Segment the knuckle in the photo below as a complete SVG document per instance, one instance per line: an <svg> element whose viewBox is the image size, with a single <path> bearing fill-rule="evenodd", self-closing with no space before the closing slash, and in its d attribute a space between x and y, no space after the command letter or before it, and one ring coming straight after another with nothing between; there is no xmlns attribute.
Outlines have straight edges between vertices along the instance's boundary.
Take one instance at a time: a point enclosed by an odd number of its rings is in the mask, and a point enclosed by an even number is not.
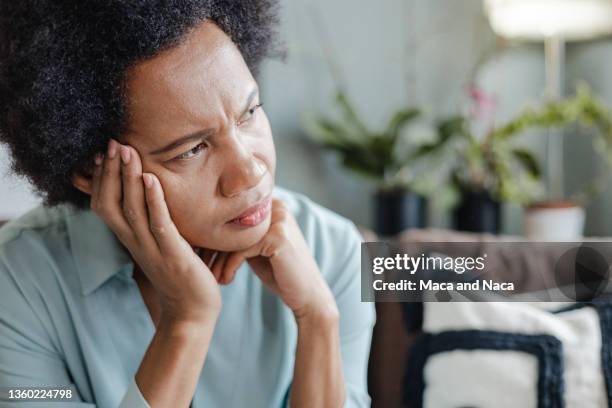
<svg viewBox="0 0 612 408"><path fill-rule="evenodd" d="M275 226L275 233L280 236L282 237L286 237L290 236L290 229L288 225L284 223L280 223L276 225Z"/></svg>
<svg viewBox="0 0 612 408"><path fill-rule="evenodd" d="M272 243L267 243L267 244L263 246L261 252L263 256L271 258L276 256L278 252L278 246L277 246Z"/></svg>
<svg viewBox="0 0 612 408"><path fill-rule="evenodd" d="M162 225L164 224L156 223L152 223L154 222L150 223L150 228L152 232L152 233L158 236L162 236L166 234L167 230L166 226Z"/></svg>
<svg viewBox="0 0 612 408"><path fill-rule="evenodd" d="M133 208L128 206L124 206L123 209L123 213L127 221L131 224L135 223L138 219L138 211Z"/></svg>
<svg viewBox="0 0 612 408"><path fill-rule="evenodd" d="M276 208L276 212L278 216L285 218L289 215L289 213L288 208L284 205L286 204L279 204Z"/></svg>
<svg viewBox="0 0 612 408"><path fill-rule="evenodd" d="M137 169L133 166L124 166L122 170L122 172L123 176L131 181L137 179L140 175Z"/></svg>

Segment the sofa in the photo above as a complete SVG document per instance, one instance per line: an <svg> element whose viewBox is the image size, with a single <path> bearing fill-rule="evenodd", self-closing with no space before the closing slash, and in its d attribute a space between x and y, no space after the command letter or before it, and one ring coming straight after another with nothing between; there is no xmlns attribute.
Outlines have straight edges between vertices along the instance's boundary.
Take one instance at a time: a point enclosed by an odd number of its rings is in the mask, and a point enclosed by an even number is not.
<svg viewBox="0 0 612 408"><path fill-rule="evenodd" d="M419 251L452 254L458 244L464 242L474 242L473 248L497 253L495 257L498 263L495 268L491 268L490 277L497 280L512 280L521 291L535 292L560 285L559 277L555 273L556 262L562 254L563 246L555 247L537 247L537 243L531 243L523 237L485 234L467 233L437 229L413 229L384 241L400 245L409 244L411 248L418 248ZM407 372L410 362L419 358L414 355L415 345L423 336L423 303L376 302L377 321L374 331L369 361L368 384L373 407L387 408L400 407L417 408L411 405L406 395L408 383L413 380ZM512 246L512 253L503 253L511 246L497 245L505 242L526 242L528 246ZM365 242L376 241L377 237L372 231L362 230ZM560 278L571 282L572 276Z"/></svg>

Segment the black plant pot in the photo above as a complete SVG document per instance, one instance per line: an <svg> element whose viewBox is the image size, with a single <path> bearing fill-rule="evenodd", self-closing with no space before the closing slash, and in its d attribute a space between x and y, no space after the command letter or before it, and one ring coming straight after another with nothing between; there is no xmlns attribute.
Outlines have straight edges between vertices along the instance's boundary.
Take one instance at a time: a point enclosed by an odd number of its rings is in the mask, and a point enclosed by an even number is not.
<svg viewBox="0 0 612 408"><path fill-rule="evenodd" d="M427 202L424 197L413 192L402 190L394 190L390 191L378 191L375 196L375 228L377 233L383 236L393 236L407 229L414 228L424 228L426 221L426 206Z"/></svg>
<svg viewBox="0 0 612 408"><path fill-rule="evenodd" d="M499 202L491 197L489 193L485 192L463 191L460 202L454 211L454 221L455 229L462 231L475 232L483 232L497 234L501 231L501 206Z"/></svg>

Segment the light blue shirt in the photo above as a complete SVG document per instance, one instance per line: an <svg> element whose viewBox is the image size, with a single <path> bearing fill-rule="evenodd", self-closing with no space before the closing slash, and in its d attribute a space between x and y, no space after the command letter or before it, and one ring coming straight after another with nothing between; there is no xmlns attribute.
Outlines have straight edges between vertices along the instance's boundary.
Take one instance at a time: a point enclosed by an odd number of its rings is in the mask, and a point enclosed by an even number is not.
<svg viewBox="0 0 612 408"><path fill-rule="evenodd" d="M75 398L69 402L11 402L0 397L0 407L57 407L141 408L148 407L133 378L156 330L132 274L133 265L129 255L102 220L91 210L78 210L62 205L56 207L39 207L0 228L0 387L26 387L41 386L73 387ZM223 306L192 403L193 408L230 407L270 408L285 406L292 379L297 335L294 317L280 299L268 291L245 262L232 284L221 287ZM366 372L374 315L373 304L360 302L360 235L350 221L316 204L304 196L276 187L274 195L286 203L298 222L323 275L331 288L340 311L341 352L347 393L346 407L367 407L370 403L366 383Z"/></svg>

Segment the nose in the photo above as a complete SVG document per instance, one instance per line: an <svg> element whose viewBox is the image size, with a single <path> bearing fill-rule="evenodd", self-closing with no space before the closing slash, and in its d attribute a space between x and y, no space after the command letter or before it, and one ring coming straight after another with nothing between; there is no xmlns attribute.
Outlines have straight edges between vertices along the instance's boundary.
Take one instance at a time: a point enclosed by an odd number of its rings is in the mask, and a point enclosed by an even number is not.
<svg viewBox="0 0 612 408"><path fill-rule="evenodd" d="M258 185L264 176L267 170L265 164L259 159L253 155L251 149L243 144L237 136L231 135L226 146L227 151L224 169L220 179L220 191L223 196L228 197L232 197L237 195Z"/></svg>

